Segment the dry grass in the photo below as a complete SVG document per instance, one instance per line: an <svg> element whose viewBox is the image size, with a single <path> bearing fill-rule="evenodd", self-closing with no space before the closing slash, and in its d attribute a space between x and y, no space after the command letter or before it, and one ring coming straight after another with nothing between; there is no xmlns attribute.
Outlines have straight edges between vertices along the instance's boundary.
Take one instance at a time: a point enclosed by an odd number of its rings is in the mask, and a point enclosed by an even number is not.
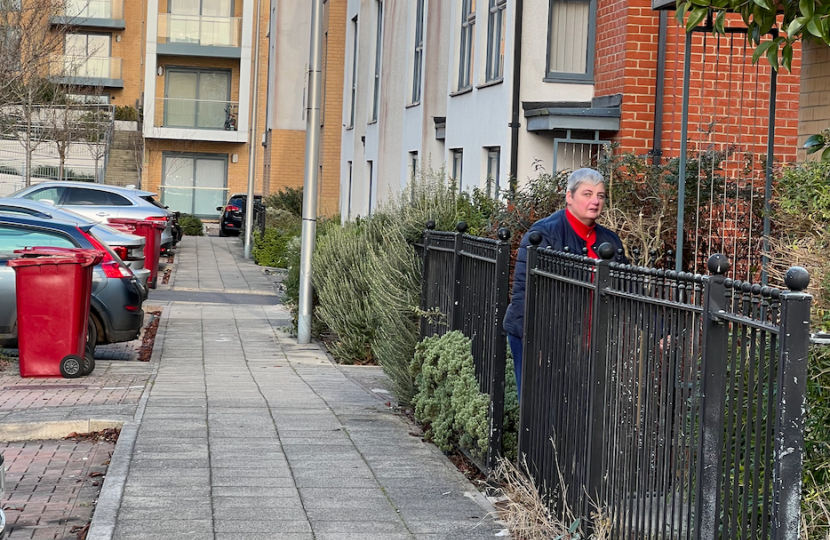
<svg viewBox="0 0 830 540"><path fill-rule="evenodd" d="M532 475L528 474L527 464L522 460L521 469L511 461L501 458L493 472L493 478L501 487L502 502L498 504L500 520L505 523L514 539L519 540L578 540L585 537L581 518L575 517L571 509L566 504L562 516L553 516L549 507L550 494L539 489ZM590 538L594 540L605 540L610 537L611 521L600 508L591 514L592 532ZM566 500L567 490L560 471L559 476L561 499Z"/></svg>
<svg viewBox="0 0 830 540"><path fill-rule="evenodd" d="M819 486L811 472L808 471L805 479L804 500L802 504L802 511L800 533L800 540L830 540L830 486Z"/></svg>
<svg viewBox="0 0 830 540"><path fill-rule="evenodd" d="M810 283L807 292L813 296L813 327L820 327L825 314L830 310L830 289L827 284L830 280L830 260L827 256L827 249L830 244L830 232L816 228L812 234L796 237L770 238L771 256L770 273L771 283L784 288L784 276L788 268L795 266L805 267L810 274Z"/></svg>

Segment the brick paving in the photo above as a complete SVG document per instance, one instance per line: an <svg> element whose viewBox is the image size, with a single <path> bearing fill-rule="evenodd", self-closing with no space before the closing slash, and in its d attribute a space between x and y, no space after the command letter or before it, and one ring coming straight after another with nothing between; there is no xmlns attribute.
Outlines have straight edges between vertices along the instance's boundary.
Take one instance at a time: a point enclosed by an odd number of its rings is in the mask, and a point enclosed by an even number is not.
<svg viewBox="0 0 830 540"><path fill-rule="evenodd" d="M6 468L7 496L2 503L7 519L7 540L52 540L77 539L77 532L73 532L73 527L84 527L91 519L103 479L105 474L115 445L105 441L92 441L55 440L0 443L0 452L4 454Z"/></svg>

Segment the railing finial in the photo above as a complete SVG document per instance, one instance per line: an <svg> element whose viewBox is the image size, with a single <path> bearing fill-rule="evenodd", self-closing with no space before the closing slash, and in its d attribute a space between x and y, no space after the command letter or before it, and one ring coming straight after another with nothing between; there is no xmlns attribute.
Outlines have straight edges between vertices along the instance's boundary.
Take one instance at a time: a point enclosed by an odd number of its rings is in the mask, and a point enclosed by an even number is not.
<svg viewBox="0 0 830 540"><path fill-rule="evenodd" d="M505 228L499 228L497 233L498 237L500 240L505 242L509 240L511 236L511 233L509 229Z"/></svg>
<svg viewBox="0 0 830 540"><path fill-rule="evenodd" d="M715 275L725 275L730 267L730 263L728 259L725 255L717 253L712 255L707 262L707 266L710 272Z"/></svg>
<svg viewBox="0 0 830 540"><path fill-rule="evenodd" d="M794 292L802 292L809 286L810 280L809 272L805 268L798 266L792 266L787 271L784 280L787 287Z"/></svg>
<svg viewBox="0 0 830 540"><path fill-rule="evenodd" d="M428 220L426 223L426 229L430 230L434 230L436 226L436 224L434 220Z"/></svg>
<svg viewBox="0 0 830 540"><path fill-rule="evenodd" d="M600 245L597 252L602 260L610 260L614 258L616 254L616 251L611 243L605 242Z"/></svg>
<svg viewBox="0 0 830 540"><path fill-rule="evenodd" d="M529 239L530 243L535 246L539 246L541 244L542 240L542 235L538 231L534 231L530 234Z"/></svg>
<svg viewBox="0 0 830 540"><path fill-rule="evenodd" d="M466 223L467 222L461 221L457 223L456 229L459 233L463 234L467 232L468 228L468 227Z"/></svg>

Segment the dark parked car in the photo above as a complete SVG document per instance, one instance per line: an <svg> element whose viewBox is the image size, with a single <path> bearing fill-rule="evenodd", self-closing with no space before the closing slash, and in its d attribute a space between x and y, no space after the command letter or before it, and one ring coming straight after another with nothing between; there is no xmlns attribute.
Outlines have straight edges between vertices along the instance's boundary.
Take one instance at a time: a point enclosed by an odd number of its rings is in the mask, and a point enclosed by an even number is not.
<svg viewBox="0 0 830 540"><path fill-rule="evenodd" d="M104 253L104 260L93 269L89 333L87 343L88 352L98 343L113 343L133 340L138 337L143 321L142 303L145 297L143 288L133 273L111 249L91 232L93 225L72 223L53 219L45 220L34 217L0 213L0 307L0 343L13 344L17 337L17 316L15 286L15 273L7 264L8 260L18 257L13 251L27 247L41 246L94 249Z"/></svg>
<svg viewBox="0 0 830 540"><path fill-rule="evenodd" d="M238 235L243 227L245 219L245 213L247 205L247 193L238 193L230 196L228 203L224 206L217 207L217 211L221 212L219 223L220 227L219 236L225 236ZM255 201L262 202L262 195L254 195Z"/></svg>

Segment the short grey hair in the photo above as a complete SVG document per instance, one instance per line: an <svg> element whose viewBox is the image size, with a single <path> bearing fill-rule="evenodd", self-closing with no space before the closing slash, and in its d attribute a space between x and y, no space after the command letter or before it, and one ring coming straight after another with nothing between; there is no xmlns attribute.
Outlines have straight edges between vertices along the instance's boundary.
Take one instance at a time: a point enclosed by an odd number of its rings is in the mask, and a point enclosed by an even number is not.
<svg viewBox="0 0 830 540"><path fill-rule="evenodd" d="M595 186L605 182L603 176L596 170L588 168L580 168L571 173L568 179L567 192L574 194L579 187L584 183L586 183Z"/></svg>

